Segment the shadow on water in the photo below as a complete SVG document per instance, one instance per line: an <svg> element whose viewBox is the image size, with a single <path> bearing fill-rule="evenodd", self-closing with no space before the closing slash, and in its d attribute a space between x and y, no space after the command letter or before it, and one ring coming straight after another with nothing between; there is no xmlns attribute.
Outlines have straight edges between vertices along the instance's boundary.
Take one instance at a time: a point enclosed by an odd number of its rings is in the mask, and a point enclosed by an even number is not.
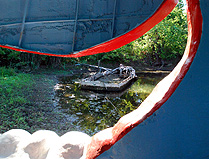
<svg viewBox="0 0 209 159"><path fill-rule="evenodd" d="M75 84L75 81L79 78L78 76L62 77L59 78L59 83L55 87L57 106L59 106L62 111L70 118L71 123L75 128L76 130L84 132L90 135L92 135L99 131L112 126L118 121L120 117L136 109L141 103L151 92L155 86L164 76L160 75L162 76L146 77L142 76L137 79L132 85L123 92L101 93L85 90L81 90L78 84Z"/></svg>

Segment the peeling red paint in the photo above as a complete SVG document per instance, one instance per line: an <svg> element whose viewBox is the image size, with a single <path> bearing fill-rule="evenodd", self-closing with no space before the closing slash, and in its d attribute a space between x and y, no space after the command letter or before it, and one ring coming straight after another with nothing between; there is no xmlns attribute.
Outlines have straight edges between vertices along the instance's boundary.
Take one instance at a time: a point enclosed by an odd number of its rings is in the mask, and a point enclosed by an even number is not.
<svg viewBox="0 0 209 159"><path fill-rule="evenodd" d="M173 93L176 89L186 74L195 56L200 42L202 30L202 24L203 20L200 8L199 0L187 0L188 8L187 14L188 24L188 37L187 46L184 55L179 63L172 72L157 85L153 91L141 105L134 111L128 114L123 117L116 123L114 127L101 131L93 136L91 142L88 146L86 153L86 159L90 159L95 158L115 144L119 140L135 127L142 122L151 115L164 104ZM162 6L165 7L167 6Z"/></svg>

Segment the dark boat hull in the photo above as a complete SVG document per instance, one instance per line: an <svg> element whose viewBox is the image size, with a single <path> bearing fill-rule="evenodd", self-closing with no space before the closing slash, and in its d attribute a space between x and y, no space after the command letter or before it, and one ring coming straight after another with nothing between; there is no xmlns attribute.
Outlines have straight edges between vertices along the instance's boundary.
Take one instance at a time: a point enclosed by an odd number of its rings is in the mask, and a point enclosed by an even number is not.
<svg viewBox="0 0 209 159"><path fill-rule="evenodd" d="M111 92L118 91L118 92L123 90L128 87L135 78L134 76L134 78L130 77L127 78L120 83L119 84L109 83L103 83L99 81L87 82L81 82L81 88L83 89L97 91L102 91L107 92L105 91Z"/></svg>

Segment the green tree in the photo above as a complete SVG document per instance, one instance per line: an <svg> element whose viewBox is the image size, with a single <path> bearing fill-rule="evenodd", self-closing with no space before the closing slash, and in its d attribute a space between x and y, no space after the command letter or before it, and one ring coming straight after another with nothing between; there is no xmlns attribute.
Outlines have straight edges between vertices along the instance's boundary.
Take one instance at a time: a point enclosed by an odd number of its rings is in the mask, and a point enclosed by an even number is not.
<svg viewBox="0 0 209 159"><path fill-rule="evenodd" d="M180 2L174 9L162 22L157 25L144 35L133 43L134 45L134 50L138 52L139 52L140 56L145 59L151 64L158 64L162 65L164 62L164 60L169 60L174 59L181 56L182 55L186 45L187 37L187 26L186 15L183 9L183 4Z"/></svg>

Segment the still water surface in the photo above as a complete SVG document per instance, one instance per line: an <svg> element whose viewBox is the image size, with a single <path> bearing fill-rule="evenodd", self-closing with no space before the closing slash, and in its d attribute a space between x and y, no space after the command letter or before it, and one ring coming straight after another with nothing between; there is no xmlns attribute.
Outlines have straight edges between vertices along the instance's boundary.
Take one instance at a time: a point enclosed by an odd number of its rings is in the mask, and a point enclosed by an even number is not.
<svg viewBox="0 0 209 159"><path fill-rule="evenodd" d="M70 116L70 120L72 125L74 126L77 131L81 131L86 133L92 135L99 131L112 126L118 121L120 117L136 109L142 102L151 92L155 86L164 76L159 76L145 76L147 77L141 76L137 78L137 79L129 88L122 92L108 93L101 93L85 90L80 89L79 85L75 84L79 77L78 76L64 77L59 78L59 82L55 87L57 106L59 106L62 111L68 116Z"/></svg>

